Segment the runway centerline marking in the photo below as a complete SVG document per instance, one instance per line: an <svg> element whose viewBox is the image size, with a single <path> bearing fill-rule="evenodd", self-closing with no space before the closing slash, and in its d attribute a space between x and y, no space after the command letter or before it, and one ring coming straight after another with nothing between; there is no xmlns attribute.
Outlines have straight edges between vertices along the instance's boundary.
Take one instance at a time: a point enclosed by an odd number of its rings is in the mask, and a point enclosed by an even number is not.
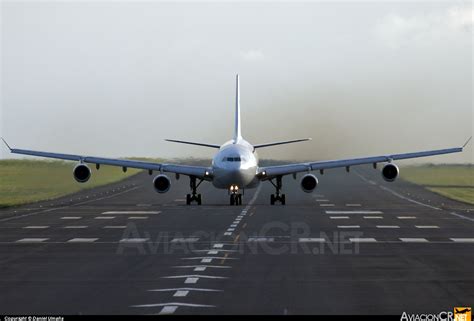
<svg viewBox="0 0 474 321"><path fill-rule="evenodd" d="M400 228L400 226L394 225L377 225L376 228L387 229L396 229Z"/></svg>
<svg viewBox="0 0 474 321"><path fill-rule="evenodd" d="M330 219L349 219L349 216L330 216Z"/></svg>
<svg viewBox="0 0 474 321"><path fill-rule="evenodd" d="M67 229L84 229L88 227L89 226L79 225L81 226L77 225L75 226L65 226L62 228Z"/></svg>
<svg viewBox="0 0 474 321"><path fill-rule="evenodd" d="M416 216L397 216L398 219L416 219Z"/></svg>
<svg viewBox="0 0 474 321"><path fill-rule="evenodd" d="M336 227L343 229L357 229L361 227L358 225L339 225Z"/></svg>
<svg viewBox="0 0 474 321"><path fill-rule="evenodd" d="M363 216L364 219L383 219L383 216Z"/></svg>
<svg viewBox="0 0 474 321"><path fill-rule="evenodd" d="M185 297L189 294L189 290L178 290L174 293L173 297Z"/></svg>
<svg viewBox="0 0 474 321"><path fill-rule="evenodd" d="M116 217L114 216L98 216L93 219L113 219Z"/></svg>
<svg viewBox="0 0 474 321"><path fill-rule="evenodd" d="M343 210L339 211L335 210L329 210L325 211L326 214L330 214L334 215L339 214L343 214L347 215L354 214L383 214L383 212L381 211L375 211L369 210L365 211L361 210L353 210L355 211Z"/></svg>
<svg viewBox="0 0 474 321"><path fill-rule="evenodd" d="M61 217L62 220L73 220L80 219L83 217L75 216L64 216L66 217Z"/></svg>

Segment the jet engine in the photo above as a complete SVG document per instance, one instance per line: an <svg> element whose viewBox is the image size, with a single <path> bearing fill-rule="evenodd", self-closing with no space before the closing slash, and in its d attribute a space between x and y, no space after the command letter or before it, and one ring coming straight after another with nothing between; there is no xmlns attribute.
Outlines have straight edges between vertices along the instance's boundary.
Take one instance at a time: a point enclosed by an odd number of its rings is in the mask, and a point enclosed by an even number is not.
<svg viewBox="0 0 474 321"><path fill-rule="evenodd" d="M393 182L398 177L399 173L399 169L396 165L392 163L389 163L385 165L382 170L382 176L385 181L389 182Z"/></svg>
<svg viewBox="0 0 474 321"><path fill-rule="evenodd" d="M309 193L313 192L313 190L317 187L318 183L318 179L314 175L310 174L306 174L306 175L302 177L301 182L301 187L304 192Z"/></svg>
<svg viewBox="0 0 474 321"><path fill-rule="evenodd" d="M166 175L160 174L154 178L153 183L154 189L159 193L165 193L168 191L169 191L171 184L170 180Z"/></svg>
<svg viewBox="0 0 474 321"><path fill-rule="evenodd" d="M84 164L77 164L73 170L73 175L76 181L80 183L84 183L86 182L90 179L91 175L91 171L89 167Z"/></svg>

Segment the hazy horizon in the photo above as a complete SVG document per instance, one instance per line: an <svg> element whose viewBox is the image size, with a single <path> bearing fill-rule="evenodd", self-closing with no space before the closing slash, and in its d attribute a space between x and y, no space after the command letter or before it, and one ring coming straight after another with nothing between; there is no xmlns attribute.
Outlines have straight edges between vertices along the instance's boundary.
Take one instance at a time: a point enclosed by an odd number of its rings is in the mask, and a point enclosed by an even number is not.
<svg viewBox="0 0 474 321"><path fill-rule="evenodd" d="M249 3L81 2L26 2L2 1L1 6L1 85L0 134L13 146L20 148L109 157L210 158L217 150L165 142L165 137L220 144L232 137L235 94L235 73L241 76L242 135L253 144L297 138L312 137L313 141L259 150L260 158L286 160L317 160L366 156L461 146L473 132L473 70L472 56L473 28L472 3L465 1L423 2L332 2L294 3L274 2ZM472 143L463 153L419 159L425 163L473 163ZM0 158L13 158L2 145ZM401 166L411 161L399 161Z"/></svg>

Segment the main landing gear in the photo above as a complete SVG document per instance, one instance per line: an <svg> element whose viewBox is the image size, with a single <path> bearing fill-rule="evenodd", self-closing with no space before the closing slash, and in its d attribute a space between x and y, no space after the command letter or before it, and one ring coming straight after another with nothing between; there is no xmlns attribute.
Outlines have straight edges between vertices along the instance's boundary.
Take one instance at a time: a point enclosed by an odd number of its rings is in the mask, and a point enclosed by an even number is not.
<svg viewBox="0 0 474 321"><path fill-rule="evenodd" d="M239 194L239 190L238 186L234 186L233 184L230 188L230 205L242 205L242 195L240 192Z"/></svg>
<svg viewBox="0 0 474 321"><path fill-rule="evenodd" d="M277 176L276 179L276 185L273 181L273 179L269 182L276 188L276 192L275 194L271 194L270 199L270 203L271 205L275 205L275 202L279 202L278 201L282 204L280 205L285 205L286 200L285 198L285 194L280 194L280 191L282 187L282 176Z"/></svg>
<svg viewBox="0 0 474 321"><path fill-rule="evenodd" d="M190 178L190 187L192 191L192 194L187 194L186 197L186 204L189 205L194 201L196 201L198 205L201 205L202 197L201 199L201 194L197 194L197 188L203 181L204 180L199 180L199 183L196 184L196 177L192 176Z"/></svg>

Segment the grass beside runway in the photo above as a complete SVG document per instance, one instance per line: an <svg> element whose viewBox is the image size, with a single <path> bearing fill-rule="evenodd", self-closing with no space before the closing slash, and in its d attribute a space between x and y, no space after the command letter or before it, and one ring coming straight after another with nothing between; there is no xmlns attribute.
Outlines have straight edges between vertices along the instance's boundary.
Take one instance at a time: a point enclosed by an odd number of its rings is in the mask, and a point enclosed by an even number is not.
<svg viewBox="0 0 474 321"><path fill-rule="evenodd" d="M422 165L420 166L410 166L402 168L400 174L403 179L421 185L430 190L437 193L452 199L472 204L474 204L474 165Z"/></svg>
<svg viewBox="0 0 474 321"><path fill-rule="evenodd" d="M76 163L57 161L25 160L0 160L0 208L23 204L43 200L55 198L76 192L81 190L95 187L119 181L140 171L129 168L125 174L120 167L102 166L98 172L93 165L90 166L92 173L91 179L86 183L81 184L76 182L71 174Z"/></svg>

